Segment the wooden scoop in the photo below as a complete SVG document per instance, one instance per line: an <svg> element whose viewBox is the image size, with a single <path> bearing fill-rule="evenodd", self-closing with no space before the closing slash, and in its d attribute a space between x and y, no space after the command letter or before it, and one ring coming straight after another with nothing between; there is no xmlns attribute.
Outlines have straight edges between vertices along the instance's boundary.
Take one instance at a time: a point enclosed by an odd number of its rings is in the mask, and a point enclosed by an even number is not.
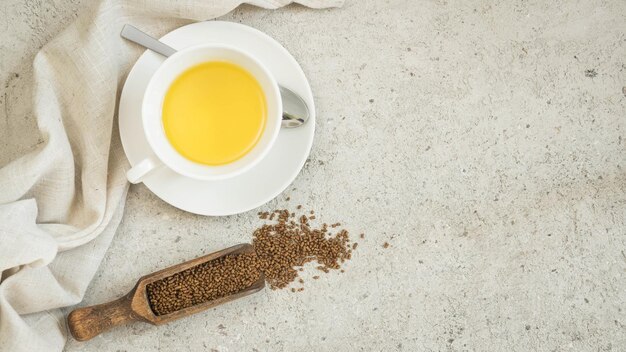
<svg viewBox="0 0 626 352"><path fill-rule="evenodd" d="M79 341L88 340L113 327L136 321L141 321L156 325L163 324L251 294L260 291L265 286L265 279L262 273L257 281L247 288L237 293L176 311L165 315L155 315L150 307L146 290L146 286L151 283L206 262L228 255L234 255L254 251L254 247L249 244L240 244L235 246L188 261L145 276L139 279L135 287L126 295L114 301L98 305L75 309L69 314L67 319L70 332L75 339Z"/></svg>

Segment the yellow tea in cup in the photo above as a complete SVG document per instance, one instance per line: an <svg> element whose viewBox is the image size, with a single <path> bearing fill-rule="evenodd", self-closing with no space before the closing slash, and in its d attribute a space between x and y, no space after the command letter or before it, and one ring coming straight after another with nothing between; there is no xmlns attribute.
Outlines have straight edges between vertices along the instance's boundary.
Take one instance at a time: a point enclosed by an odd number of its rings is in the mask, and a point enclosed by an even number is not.
<svg viewBox="0 0 626 352"><path fill-rule="evenodd" d="M265 95L258 81L245 69L235 64L219 61L211 61L191 67L174 80L165 95L162 116L164 130L168 140L179 153L188 159L201 164L212 166L224 165L236 161L252 150L260 138L265 127L267 111Z"/></svg>

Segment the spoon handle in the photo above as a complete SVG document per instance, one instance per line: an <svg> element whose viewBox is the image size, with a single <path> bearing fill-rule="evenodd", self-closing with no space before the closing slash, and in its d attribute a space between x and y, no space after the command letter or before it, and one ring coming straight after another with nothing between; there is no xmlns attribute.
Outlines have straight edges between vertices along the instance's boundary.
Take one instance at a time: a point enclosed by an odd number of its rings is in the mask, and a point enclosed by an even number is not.
<svg viewBox="0 0 626 352"><path fill-rule="evenodd" d="M283 105L283 110L281 126L285 128L289 128L298 127L306 123L309 117L309 109L306 103L301 97L291 90L279 85L281 97ZM125 24L120 35L126 39L142 46L166 57L173 55L176 51L175 49L131 25Z"/></svg>
<svg viewBox="0 0 626 352"><path fill-rule="evenodd" d="M175 49L165 44L157 39L152 37L144 32L131 25L127 24L123 27L121 34L122 37L145 47L166 57L173 55L176 51Z"/></svg>
<svg viewBox="0 0 626 352"><path fill-rule="evenodd" d="M72 311L69 315L67 320L69 329L73 337L79 341L86 341L113 327L135 321L141 320L132 310L131 305L132 297L135 290L130 293L116 300L103 304L80 308Z"/></svg>

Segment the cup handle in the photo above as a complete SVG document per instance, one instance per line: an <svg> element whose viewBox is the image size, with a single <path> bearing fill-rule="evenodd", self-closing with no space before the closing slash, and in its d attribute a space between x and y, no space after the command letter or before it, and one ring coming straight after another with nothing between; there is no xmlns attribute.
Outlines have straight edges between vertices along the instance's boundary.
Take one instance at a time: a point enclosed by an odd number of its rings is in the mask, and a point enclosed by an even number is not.
<svg viewBox="0 0 626 352"><path fill-rule="evenodd" d="M144 159L127 171L126 176L130 183L135 184L142 182L143 180L149 173L163 165L160 160L154 157L149 157Z"/></svg>

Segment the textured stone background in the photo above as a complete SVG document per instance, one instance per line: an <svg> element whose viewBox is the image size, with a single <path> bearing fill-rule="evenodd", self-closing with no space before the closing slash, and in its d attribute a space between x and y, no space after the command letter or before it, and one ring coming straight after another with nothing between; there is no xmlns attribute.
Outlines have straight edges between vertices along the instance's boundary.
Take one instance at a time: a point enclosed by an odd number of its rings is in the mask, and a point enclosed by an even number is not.
<svg viewBox="0 0 626 352"><path fill-rule="evenodd" d="M267 291L162 327L139 324L120 328L86 343L69 342L66 351L291 351L295 350L466 351L625 351L626 346L626 140L626 1L580 1L482 1L348 0L342 9L312 11L296 5L274 13L245 6L222 19L255 26L276 38L299 60L311 82L318 108L318 129L310 160L289 191L258 210L303 206L315 210L322 221L341 221L350 231L367 233L345 274L333 273L312 282L313 269L305 271L305 292ZM252 230L260 224L255 211L226 218L207 218L185 213L162 202L141 185L131 187L125 217L98 275L86 295L83 305L101 303L125 294L143 274L237 243L250 241ZM22 1L3 0L0 6L0 79L0 145L18 156L39 142L21 136L34 127L29 98L30 64L37 50L85 7L85 0Z"/></svg>

